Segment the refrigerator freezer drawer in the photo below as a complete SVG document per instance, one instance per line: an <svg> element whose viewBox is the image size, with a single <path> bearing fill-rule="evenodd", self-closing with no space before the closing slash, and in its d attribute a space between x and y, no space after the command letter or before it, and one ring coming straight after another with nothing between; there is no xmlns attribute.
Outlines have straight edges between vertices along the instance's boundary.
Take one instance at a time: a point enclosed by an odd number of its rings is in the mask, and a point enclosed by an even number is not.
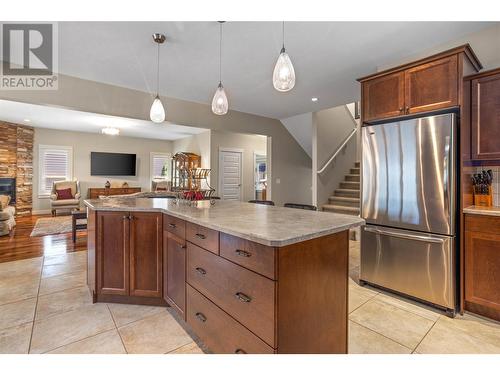
<svg viewBox="0 0 500 375"><path fill-rule="evenodd" d="M450 309L455 309L456 293L456 283L454 238L451 237L370 225L361 228L361 254L360 279L367 282L389 289Z"/></svg>

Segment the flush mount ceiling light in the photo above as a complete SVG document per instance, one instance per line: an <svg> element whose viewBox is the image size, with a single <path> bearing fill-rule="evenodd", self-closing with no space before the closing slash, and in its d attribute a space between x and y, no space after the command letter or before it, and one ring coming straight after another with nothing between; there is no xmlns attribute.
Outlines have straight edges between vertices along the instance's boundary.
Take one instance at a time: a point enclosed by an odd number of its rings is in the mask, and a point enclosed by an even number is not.
<svg viewBox="0 0 500 375"><path fill-rule="evenodd" d="M224 21L218 21L220 26L219 35L220 33L219 44L219 83L213 98L212 103L212 112L217 115L223 115L227 114L228 110L228 100L224 88L222 84L222 35L223 31L222 29Z"/></svg>
<svg viewBox="0 0 500 375"><path fill-rule="evenodd" d="M316 97L312 97L311 100L313 102L317 102L319 99Z"/></svg>
<svg viewBox="0 0 500 375"><path fill-rule="evenodd" d="M156 96L152 104L150 111L150 118L152 122L158 123L162 123L165 119L165 110L159 96L159 82L160 60L160 45L164 43L166 38L164 34L156 33L152 35L154 42L157 43L157 87Z"/></svg>
<svg viewBox="0 0 500 375"><path fill-rule="evenodd" d="M119 135L120 131L118 128L108 127L101 129L101 133L107 135Z"/></svg>
<svg viewBox="0 0 500 375"><path fill-rule="evenodd" d="M24 119L24 122L31 122L31 120L29 119Z"/></svg>
<svg viewBox="0 0 500 375"><path fill-rule="evenodd" d="M273 85L276 90L282 92L286 92L291 90L295 85L296 78L294 68L290 58L285 49L285 37L284 20L282 24L283 45L274 69L273 76Z"/></svg>

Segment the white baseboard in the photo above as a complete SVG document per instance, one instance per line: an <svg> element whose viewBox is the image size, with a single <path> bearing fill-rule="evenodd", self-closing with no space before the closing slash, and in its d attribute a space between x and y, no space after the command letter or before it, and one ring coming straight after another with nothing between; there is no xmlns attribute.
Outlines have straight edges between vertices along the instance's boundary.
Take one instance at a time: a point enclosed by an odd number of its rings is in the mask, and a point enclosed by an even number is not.
<svg viewBox="0 0 500 375"><path fill-rule="evenodd" d="M43 210L34 210L32 211L32 215L38 215L51 214L51 209L45 209Z"/></svg>

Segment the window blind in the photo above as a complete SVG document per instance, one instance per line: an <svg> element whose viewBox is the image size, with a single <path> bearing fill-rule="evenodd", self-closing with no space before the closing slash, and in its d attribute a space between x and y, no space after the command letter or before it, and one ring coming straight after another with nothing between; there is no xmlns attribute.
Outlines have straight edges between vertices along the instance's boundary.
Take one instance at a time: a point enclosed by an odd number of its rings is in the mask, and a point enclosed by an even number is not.
<svg viewBox="0 0 500 375"><path fill-rule="evenodd" d="M152 178L157 179L162 179L162 178L166 179L169 177L170 167L170 159L171 159L169 154L156 154L152 155ZM165 166L165 175L161 175L163 170Z"/></svg>
<svg viewBox="0 0 500 375"><path fill-rule="evenodd" d="M72 150L68 148L53 148L40 146L40 172L39 195L50 195L52 187L54 181L72 180L71 165Z"/></svg>

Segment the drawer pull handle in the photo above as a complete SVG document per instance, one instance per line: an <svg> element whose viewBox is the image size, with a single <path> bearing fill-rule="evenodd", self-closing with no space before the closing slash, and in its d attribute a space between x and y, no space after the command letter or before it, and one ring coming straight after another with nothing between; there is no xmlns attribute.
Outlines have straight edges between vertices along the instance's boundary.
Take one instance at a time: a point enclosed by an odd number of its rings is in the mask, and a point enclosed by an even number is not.
<svg viewBox="0 0 500 375"><path fill-rule="evenodd" d="M204 275L207 273L206 270L200 267L196 267L196 270L199 274Z"/></svg>
<svg viewBox="0 0 500 375"><path fill-rule="evenodd" d="M181 250L182 249L186 249L188 247L185 245L180 245Z"/></svg>
<svg viewBox="0 0 500 375"><path fill-rule="evenodd" d="M205 315L199 312L198 311L195 315L197 319L201 321L202 322L206 322L207 319Z"/></svg>
<svg viewBox="0 0 500 375"><path fill-rule="evenodd" d="M247 354L247 352L242 349L236 349L235 352L235 354Z"/></svg>
<svg viewBox="0 0 500 375"><path fill-rule="evenodd" d="M169 223L169 227L172 228L176 228L176 224L172 223Z"/></svg>
<svg viewBox="0 0 500 375"><path fill-rule="evenodd" d="M123 216L122 219L125 220L130 219L130 217L128 216Z"/></svg>
<svg viewBox="0 0 500 375"><path fill-rule="evenodd" d="M235 295L237 299L238 299L243 302L247 303L251 302L252 299L248 296L243 293L239 292L238 291Z"/></svg>
<svg viewBox="0 0 500 375"><path fill-rule="evenodd" d="M248 252L244 250L236 249L235 251L237 255L244 257L251 257L251 253Z"/></svg>
<svg viewBox="0 0 500 375"><path fill-rule="evenodd" d="M206 239L206 236L203 234L197 233L196 236L201 239Z"/></svg>

